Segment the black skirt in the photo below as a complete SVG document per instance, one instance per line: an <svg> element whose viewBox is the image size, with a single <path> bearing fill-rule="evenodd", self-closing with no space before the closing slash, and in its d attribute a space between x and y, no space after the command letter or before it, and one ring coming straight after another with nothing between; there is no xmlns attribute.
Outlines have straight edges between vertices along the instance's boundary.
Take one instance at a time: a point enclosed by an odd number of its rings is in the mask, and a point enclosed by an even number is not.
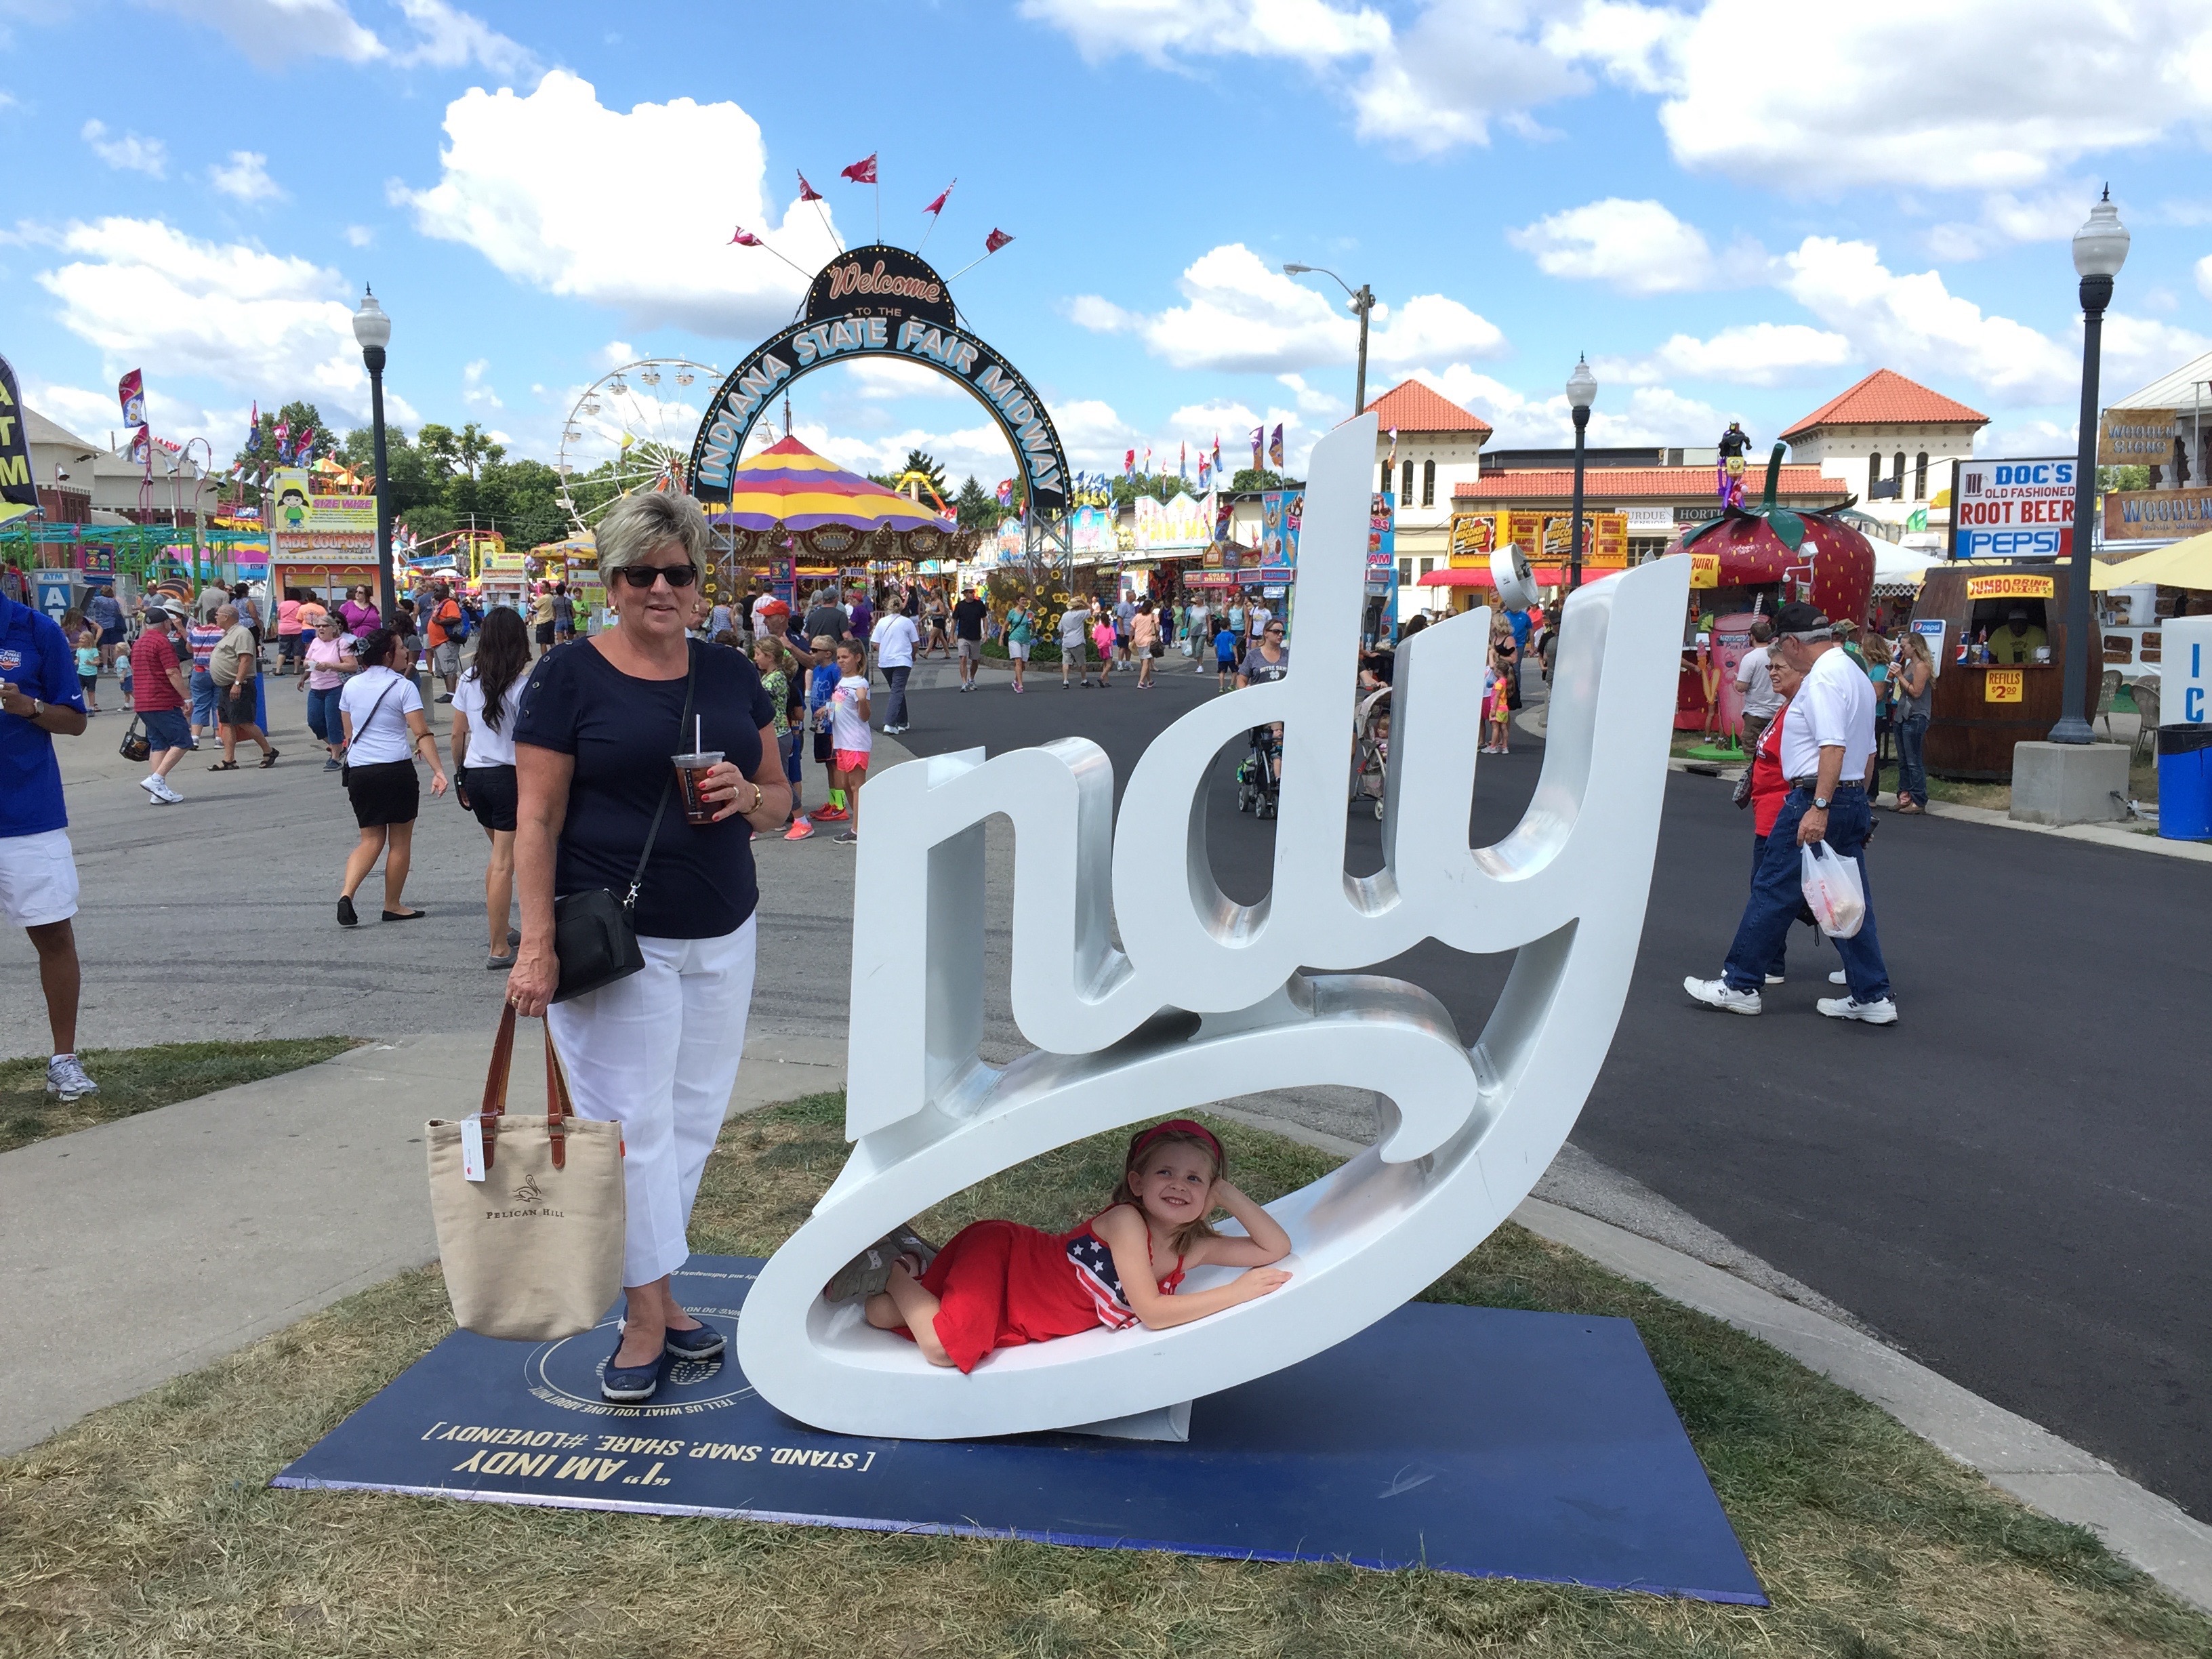
<svg viewBox="0 0 2212 1659"><path fill-rule="evenodd" d="M470 809L482 826L489 830L512 832L517 828L518 788L516 768L513 764L471 765L465 769L465 787Z"/></svg>
<svg viewBox="0 0 2212 1659"><path fill-rule="evenodd" d="M420 781L412 759L385 763L348 765L347 789L360 828L410 823L419 816Z"/></svg>

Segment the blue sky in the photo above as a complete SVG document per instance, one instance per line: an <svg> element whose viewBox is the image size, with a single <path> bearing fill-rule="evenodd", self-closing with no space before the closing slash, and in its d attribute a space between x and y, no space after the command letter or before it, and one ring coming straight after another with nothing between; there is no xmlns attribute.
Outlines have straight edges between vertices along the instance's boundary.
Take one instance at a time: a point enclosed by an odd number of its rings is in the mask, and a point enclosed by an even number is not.
<svg viewBox="0 0 2212 1659"><path fill-rule="evenodd" d="M2106 331L2106 393L2118 396L2212 347L2212 83L2187 67L2212 55L2212 13L2197 0L1931 0L1911 9L1726 0L1523 6L1512 0L951 0L936 6L459 6L425 0L0 0L0 137L16 161L0 227L0 341L33 404L96 439L116 426L115 377L143 368L156 431L236 448L249 406L311 397L336 426L362 420L367 394L347 316L367 281L395 319L388 390L400 420L477 421L549 459L576 396L626 356L682 356L726 368L793 311L800 280L771 252L727 245L740 223L811 270L833 234L794 194L804 169L848 244L873 240L875 198L837 171L878 151L885 239L913 244L926 200L959 180L926 255L949 274L999 226L1018 240L955 286L968 320L1044 392L1077 467L1115 467L1132 446L1172 469L1177 444L1285 422L1295 457L1351 406L1352 328L1334 283L1280 276L1285 259L1330 266L1380 296L1370 392L1417 373L1497 424L1500 446L1565 442L1564 380L1581 349L1598 369L1594 442L1707 444L1735 416L1762 441L1873 368L1888 366L1990 413L1984 453L2036 453L2070 442L2080 337L2067 240L2106 179L2136 240ZM994 483L1012 463L978 405L925 370L827 368L793 392L799 434L847 462L881 467L918 444ZM662 381L667 404L625 406L630 422L687 441L708 384Z"/></svg>

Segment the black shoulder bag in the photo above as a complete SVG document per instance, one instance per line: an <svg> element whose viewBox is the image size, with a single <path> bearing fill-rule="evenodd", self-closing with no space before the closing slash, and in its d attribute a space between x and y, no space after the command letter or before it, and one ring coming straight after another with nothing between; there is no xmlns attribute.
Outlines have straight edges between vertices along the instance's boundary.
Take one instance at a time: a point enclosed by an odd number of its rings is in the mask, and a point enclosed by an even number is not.
<svg viewBox="0 0 2212 1659"><path fill-rule="evenodd" d="M600 888L556 897L554 905L555 947L559 969L554 1003L587 994L643 969L644 961L633 923L634 908L674 781L673 767L669 768L639 860L625 894L618 899L611 890ZM690 724L696 684L696 649L687 641L690 665L679 728Z"/></svg>

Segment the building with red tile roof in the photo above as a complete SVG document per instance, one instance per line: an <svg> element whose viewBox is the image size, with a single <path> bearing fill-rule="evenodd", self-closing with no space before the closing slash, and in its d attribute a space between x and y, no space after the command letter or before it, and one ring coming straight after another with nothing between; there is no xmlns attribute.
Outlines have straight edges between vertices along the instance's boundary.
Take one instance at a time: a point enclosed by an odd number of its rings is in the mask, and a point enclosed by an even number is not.
<svg viewBox="0 0 2212 1659"><path fill-rule="evenodd" d="M1422 557L1438 562L1447 555L1455 490L1480 476L1481 445L1492 435L1492 426L1419 380L1410 378L1371 400L1368 407L1378 416L1376 489L1391 496L1395 514L1395 544L1404 569Z"/></svg>
<svg viewBox="0 0 2212 1659"><path fill-rule="evenodd" d="M1972 458L1975 434L1989 422L1988 416L1889 369L1881 368L1802 418L1782 434L1793 461L1815 463L1826 476L1848 487L1867 514L1895 526L1895 535L1928 538L1923 545L1940 545L1947 520L1953 461Z"/></svg>

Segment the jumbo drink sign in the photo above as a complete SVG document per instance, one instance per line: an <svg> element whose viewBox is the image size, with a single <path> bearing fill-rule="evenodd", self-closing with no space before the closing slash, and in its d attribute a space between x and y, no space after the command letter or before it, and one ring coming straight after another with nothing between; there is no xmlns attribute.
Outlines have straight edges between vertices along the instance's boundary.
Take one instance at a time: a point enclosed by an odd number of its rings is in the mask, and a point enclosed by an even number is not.
<svg viewBox="0 0 2212 1659"><path fill-rule="evenodd" d="M1417 1294L1503 1221L1557 1155L1606 1056L1628 988L1650 884L1690 561L1667 557L1568 597L1542 769L1528 816L1494 846L1468 846L1480 729L1465 713L1488 652L1490 612L1465 612L1400 645L1381 871L1346 877L1343 726L1360 650L1376 424L1371 412L1346 422L1314 447L1302 520L1297 650L1284 679L1214 696L1174 721L1137 762L1116 816L1112 761L1094 742L1073 737L988 758L981 749L915 759L875 776L856 874L852 971L856 1020L848 1059L848 1163L808 1219L759 1273L737 1331L739 1364L763 1399L810 1425L848 1434L944 1439L1058 1429L1150 1412L1282 1370L1355 1334ZM896 1225L986 1177L1088 1135L1248 1092L1316 1084L1378 1091L1379 1141L1317 1182L1267 1206L1292 1239L1289 1282L1271 1295L1170 1329L1097 1330L994 1353L970 1375L930 1365L919 1351L820 1293L837 1268ZM1220 892L1207 860L1203 805L1224 744L1281 720L1285 750L1270 896L1249 907ZM1015 827L1012 1012L1032 1051L1002 1069L982 1060L986 823L1004 813ZM1362 971L1431 938L1464 952L1516 952L1509 980L1481 1032L1465 1034L1425 989ZM1195 1269L1194 1289L1231 1270Z"/></svg>
<svg viewBox="0 0 2212 1659"><path fill-rule="evenodd" d="M831 362L869 357L890 357L924 365L961 384L984 405L1006 437L1022 468L1032 510L1055 518L1067 510L1070 475L1063 449L1042 398L1018 371L984 342L962 329L944 279L917 255L887 245L873 245L838 255L813 278L800 320L770 337L745 358L715 392L695 441L688 474L693 492L710 510L728 498L732 470L753 426L777 393L797 378Z"/></svg>

